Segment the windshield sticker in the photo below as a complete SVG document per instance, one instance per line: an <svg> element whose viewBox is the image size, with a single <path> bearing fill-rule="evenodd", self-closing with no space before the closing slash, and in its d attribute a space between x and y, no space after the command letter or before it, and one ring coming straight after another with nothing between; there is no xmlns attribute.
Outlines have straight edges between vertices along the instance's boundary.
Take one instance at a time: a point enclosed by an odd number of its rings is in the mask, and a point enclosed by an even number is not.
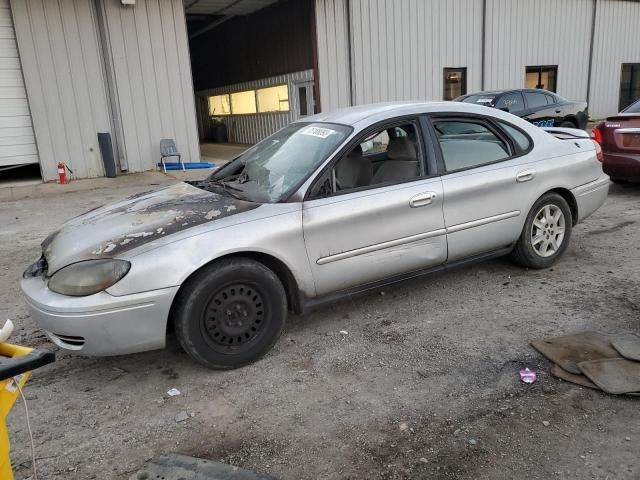
<svg viewBox="0 0 640 480"><path fill-rule="evenodd" d="M316 127L310 126L301 131L301 134L306 135L312 136L320 138L325 139L331 135L337 133L336 131L326 128Z"/></svg>
<svg viewBox="0 0 640 480"><path fill-rule="evenodd" d="M478 103L491 103L493 100L493 98L480 98L475 102Z"/></svg>

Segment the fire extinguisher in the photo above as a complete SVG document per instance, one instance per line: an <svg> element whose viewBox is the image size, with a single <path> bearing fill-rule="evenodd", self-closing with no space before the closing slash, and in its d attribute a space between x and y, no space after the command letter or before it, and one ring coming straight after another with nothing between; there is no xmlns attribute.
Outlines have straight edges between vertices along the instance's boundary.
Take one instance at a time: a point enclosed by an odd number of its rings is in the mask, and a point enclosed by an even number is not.
<svg viewBox="0 0 640 480"><path fill-rule="evenodd" d="M57 167L57 171L59 176L59 184L68 184L69 180L66 173L68 169L69 173L73 175L73 171L64 163L63 162L59 162Z"/></svg>

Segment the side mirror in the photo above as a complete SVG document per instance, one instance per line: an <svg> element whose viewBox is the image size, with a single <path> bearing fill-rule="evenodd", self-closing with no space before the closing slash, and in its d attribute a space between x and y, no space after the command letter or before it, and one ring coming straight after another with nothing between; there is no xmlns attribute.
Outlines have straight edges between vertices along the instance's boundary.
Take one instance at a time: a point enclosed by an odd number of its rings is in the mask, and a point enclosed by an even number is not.
<svg viewBox="0 0 640 480"><path fill-rule="evenodd" d="M499 108L499 110L507 112L509 112L509 108L505 106L506 107L503 107Z"/></svg>

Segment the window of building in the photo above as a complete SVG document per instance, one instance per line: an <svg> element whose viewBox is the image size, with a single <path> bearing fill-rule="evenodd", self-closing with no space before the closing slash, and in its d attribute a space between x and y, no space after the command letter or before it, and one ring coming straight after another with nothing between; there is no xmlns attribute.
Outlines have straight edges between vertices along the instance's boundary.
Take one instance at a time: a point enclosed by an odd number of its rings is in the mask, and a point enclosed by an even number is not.
<svg viewBox="0 0 640 480"><path fill-rule="evenodd" d="M624 109L636 100L640 98L640 63L627 63L622 65L619 102L619 111Z"/></svg>
<svg viewBox="0 0 640 480"><path fill-rule="evenodd" d="M524 92L524 96L526 101L527 107L531 109L535 109L547 106L547 102L546 95L542 93L532 92Z"/></svg>
<svg viewBox="0 0 640 480"><path fill-rule="evenodd" d="M285 112L289 111L289 99L288 86L285 84L272 87L263 88L256 91L257 101L257 110L259 113L274 112Z"/></svg>
<svg viewBox="0 0 640 480"><path fill-rule="evenodd" d="M444 87L443 100L452 100L462 95L465 95L467 91L466 82L466 66L461 68L444 68Z"/></svg>
<svg viewBox="0 0 640 480"><path fill-rule="evenodd" d="M223 95L219 95L213 96L208 97L209 116L216 116L229 115L231 111L230 99L228 94Z"/></svg>
<svg viewBox="0 0 640 480"><path fill-rule="evenodd" d="M463 120L441 120L433 120L433 125L438 137L447 172L475 167L505 159L511 155L508 145L481 121Z"/></svg>
<svg viewBox="0 0 640 480"><path fill-rule="evenodd" d="M307 116L308 114L307 86L300 86L298 90L299 106L299 116Z"/></svg>
<svg viewBox="0 0 640 480"><path fill-rule="evenodd" d="M509 92L501 95L495 105L495 109L496 108L506 111L513 114L516 114L524 110L524 101L521 92Z"/></svg>
<svg viewBox="0 0 640 480"><path fill-rule="evenodd" d="M525 87L528 88L544 89L549 91L556 92L557 70L558 66L526 66L526 72Z"/></svg>
<svg viewBox="0 0 640 480"><path fill-rule="evenodd" d="M257 113L256 102L256 97L255 90L248 91L238 92L231 94L231 112L234 114L253 114Z"/></svg>

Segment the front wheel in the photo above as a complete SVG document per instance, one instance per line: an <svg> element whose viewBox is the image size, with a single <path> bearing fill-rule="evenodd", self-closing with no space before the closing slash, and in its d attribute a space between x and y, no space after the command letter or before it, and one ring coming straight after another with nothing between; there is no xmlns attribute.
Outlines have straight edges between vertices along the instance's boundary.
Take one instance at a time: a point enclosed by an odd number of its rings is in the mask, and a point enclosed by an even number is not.
<svg viewBox="0 0 640 480"><path fill-rule="evenodd" d="M522 233L512 253L512 259L517 263L525 267L538 269L550 267L558 260L567 248L572 233L572 214L568 204L562 196L556 193L547 193L536 202L528 214Z"/></svg>
<svg viewBox="0 0 640 480"><path fill-rule="evenodd" d="M195 361L209 368L224 369L236 368L253 362L270 350L281 334L287 315L287 302L284 287L274 272L261 263L245 258L232 258L219 261L194 274L182 287L174 309L174 322L177 337L182 347Z"/></svg>

